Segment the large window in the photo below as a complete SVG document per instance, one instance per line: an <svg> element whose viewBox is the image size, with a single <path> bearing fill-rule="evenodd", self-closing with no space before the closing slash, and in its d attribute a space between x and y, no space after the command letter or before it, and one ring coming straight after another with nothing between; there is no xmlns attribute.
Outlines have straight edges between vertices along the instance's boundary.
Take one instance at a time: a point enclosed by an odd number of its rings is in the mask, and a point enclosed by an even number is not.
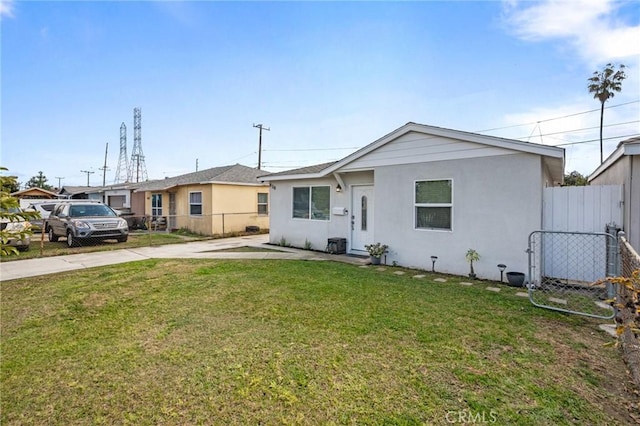
<svg viewBox="0 0 640 426"><path fill-rule="evenodd" d="M202 215L202 192L189 192L189 215Z"/></svg>
<svg viewBox="0 0 640 426"><path fill-rule="evenodd" d="M257 211L259 215L267 215L268 213L268 193L258 193L257 196Z"/></svg>
<svg viewBox="0 0 640 426"><path fill-rule="evenodd" d="M293 187L293 218L309 219L314 220L329 220L330 204L330 186L310 186L306 187Z"/></svg>
<svg viewBox="0 0 640 426"><path fill-rule="evenodd" d="M449 178L445 180L437 180L419 181L415 182L415 227L419 229L452 230L452 182Z"/></svg>

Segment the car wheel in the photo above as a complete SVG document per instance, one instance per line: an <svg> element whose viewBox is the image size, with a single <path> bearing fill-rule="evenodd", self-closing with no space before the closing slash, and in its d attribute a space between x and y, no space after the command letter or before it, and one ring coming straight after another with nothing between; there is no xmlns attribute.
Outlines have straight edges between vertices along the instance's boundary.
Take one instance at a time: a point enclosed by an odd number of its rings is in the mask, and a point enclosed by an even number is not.
<svg viewBox="0 0 640 426"><path fill-rule="evenodd" d="M73 231L69 230L67 232L67 243L68 247L76 247L79 245L76 239L73 237L72 232Z"/></svg>
<svg viewBox="0 0 640 426"><path fill-rule="evenodd" d="M55 234L52 227L49 227L48 232L48 237L50 242L57 242L59 237L56 235Z"/></svg>
<svg viewBox="0 0 640 426"><path fill-rule="evenodd" d="M30 247L31 246L22 246L17 249L22 252L26 252L29 251Z"/></svg>
<svg viewBox="0 0 640 426"><path fill-rule="evenodd" d="M125 237L121 237L117 239L118 243L120 243L127 242L128 238L128 236L123 236Z"/></svg>

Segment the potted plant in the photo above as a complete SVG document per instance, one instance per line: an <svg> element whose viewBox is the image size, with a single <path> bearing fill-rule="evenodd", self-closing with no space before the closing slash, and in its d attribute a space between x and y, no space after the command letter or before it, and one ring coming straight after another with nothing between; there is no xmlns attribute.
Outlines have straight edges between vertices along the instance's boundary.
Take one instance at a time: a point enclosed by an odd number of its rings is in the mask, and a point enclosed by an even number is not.
<svg viewBox="0 0 640 426"><path fill-rule="evenodd" d="M371 258L371 264L377 265L380 264L380 260L381 256L385 253L389 246L379 243L365 245L365 248L368 252Z"/></svg>
<svg viewBox="0 0 640 426"><path fill-rule="evenodd" d="M466 260L469 262L470 266L470 270L469 277L475 279L476 275L474 271L473 263L477 261L479 261L480 257L476 250L472 249L469 249L466 254Z"/></svg>
<svg viewBox="0 0 640 426"><path fill-rule="evenodd" d="M525 275L524 273L520 272L507 272L506 274L509 285L513 287L524 287Z"/></svg>

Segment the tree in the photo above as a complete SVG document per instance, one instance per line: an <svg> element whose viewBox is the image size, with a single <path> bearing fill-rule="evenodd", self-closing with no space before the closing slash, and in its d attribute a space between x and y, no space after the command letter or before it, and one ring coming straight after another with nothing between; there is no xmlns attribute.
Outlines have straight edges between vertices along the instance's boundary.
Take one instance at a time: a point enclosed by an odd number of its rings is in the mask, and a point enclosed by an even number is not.
<svg viewBox="0 0 640 426"><path fill-rule="evenodd" d="M601 103L600 126L600 156L601 164L603 161L603 125L604 105L607 100L614 97L616 92L621 92L622 81L626 78L625 70L625 65L620 64L617 70L615 66L608 62L602 71L595 71L592 77L588 79L588 89L589 93L593 93L594 99L598 99Z"/></svg>
<svg viewBox="0 0 640 426"><path fill-rule="evenodd" d="M574 171L564 176L564 186L586 186L588 182L586 176L584 176L577 171Z"/></svg>
<svg viewBox="0 0 640 426"><path fill-rule="evenodd" d="M32 177L26 184L26 188L31 188L36 187L51 191L55 190L52 186L46 183L48 180L41 170L39 171L37 176Z"/></svg>
<svg viewBox="0 0 640 426"><path fill-rule="evenodd" d="M11 193L16 192L20 190L20 184L14 176L10 176L11 179L5 179L2 184L6 192ZM7 170L5 169L0 169L1 170Z"/></svg>
<svg viewBox="0 0 640 426"><path fill-rule="evenodd" d="M3 223L3 227L0 231L0 256L3 257L18 253L16 248L8 244L10 239L15 238L22 239L26 236L33 233L27 221L32 218L40 218L39 212L24 212L19 209L19 201L10 195L10 188L17 184L16 176L4 176L0 175L0 219ZM0 171L7 171L6 167L0 167Z"/></svg>

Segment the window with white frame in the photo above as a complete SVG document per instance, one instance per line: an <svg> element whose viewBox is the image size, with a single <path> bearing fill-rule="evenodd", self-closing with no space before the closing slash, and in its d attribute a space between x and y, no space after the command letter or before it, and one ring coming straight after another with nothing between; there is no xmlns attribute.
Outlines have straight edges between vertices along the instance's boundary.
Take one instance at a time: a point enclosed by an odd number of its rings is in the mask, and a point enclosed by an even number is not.
<svg viewBox="0 0 640 426"><path fill-rule="evenodd" d="M330 217L330 186L307 186L303 187L293 187L293 218L316 220L323 220L328 221Z"/></svg>
<svg viewBox="0 0 640 426"><path fill-rule="evenodd" d="M257 196L257 211L259 215L267 215L268 213L268 193L258 193Z"/></svg>
<svg viewBox="0 0 640 426"><path fill-rule="evenodd" d="M151 199L152 203L151 212L154 219L162 216L162 194L152 194Z"/></svg>
<svg viewBox="0 0 640 426"><path fill-rule="evenodd" d="M415 225L416 229L452 230L452 179L444 179L442 180L428 180L415 182Z"/></svg>
<svg viewBox="0 0 640 426"><path fill-rule="evenodd" d="M202 215L202 192L189 192L189 215Z"/></svg>

